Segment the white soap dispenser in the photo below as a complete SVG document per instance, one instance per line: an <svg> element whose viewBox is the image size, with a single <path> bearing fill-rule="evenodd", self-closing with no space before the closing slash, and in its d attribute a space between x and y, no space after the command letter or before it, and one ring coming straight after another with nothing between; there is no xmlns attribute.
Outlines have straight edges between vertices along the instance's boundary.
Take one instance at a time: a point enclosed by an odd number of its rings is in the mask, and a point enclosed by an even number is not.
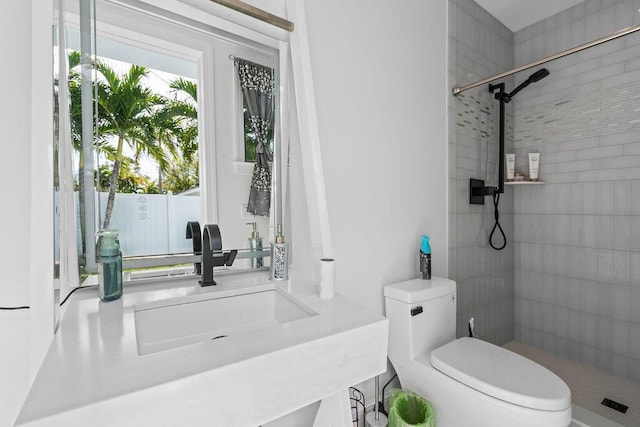
<svg viewBox="0 0 640 427"><path fill-rule="evenodd" d="M288 243L285 243L281 224L277 224L277 233L275 239L275 243L271 242L271 255L270 276L270 280L279 281L288 280Z"/></svg>

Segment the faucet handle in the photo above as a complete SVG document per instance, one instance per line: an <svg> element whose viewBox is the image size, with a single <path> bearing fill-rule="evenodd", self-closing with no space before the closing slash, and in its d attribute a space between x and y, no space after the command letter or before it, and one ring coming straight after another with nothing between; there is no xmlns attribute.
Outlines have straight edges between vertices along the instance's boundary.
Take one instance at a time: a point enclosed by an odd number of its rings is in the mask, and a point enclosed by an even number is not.
<svg viewBox="0 0 640 427"><path fill-rule="evenodd" d="M192 243L194 255L202 255L202 241L200 225L198 221L188 221L186 227L186 239L191 239L194 241ZM199 275L201 274L201 262L194 262L194 269L196 274Z"/></svg>
<svg viewBox="0 0 640 427"><path fill-rule="evenodd" d="M233 263L237 255L238 251L236 250L232 250L224 253L224 265L227 266L232 266Z"/></svg>
<svg viewBox="0 0 640 427"><path fill-rule="evenodd" d="M209 247L204 250L218 251L222 251L222 243L220 230L218 224L207 224L204 226L203 237L203 246L206 241L208 243Z"/></svg>

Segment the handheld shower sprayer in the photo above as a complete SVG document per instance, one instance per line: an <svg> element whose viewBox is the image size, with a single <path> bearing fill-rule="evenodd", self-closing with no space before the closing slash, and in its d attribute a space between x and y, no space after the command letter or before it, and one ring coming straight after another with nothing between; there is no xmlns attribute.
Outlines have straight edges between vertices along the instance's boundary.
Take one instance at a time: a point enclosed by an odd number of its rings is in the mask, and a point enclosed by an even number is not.
<svg viewBox="0 0 640 427"><path fill-rule="evenodd" d="M474 189L473 179L470 184L471 187L470 202L475 203L484 204L484 195L491 195L493 199L495 224L490 234L489 240L490 246L496 250L501 250L505 248L507 243L507 238L499 222L499 211L498 207L500 198L500 194L504 193L504 173L505 151L505 105L510 102L517 93L531 84L539 81L551 74L546 68L542 68L529 76L529 77L509 93L505 93L505 83L489 84L489 90L492 94L497 91L494 96L500 102L499 115L499 158L498 187L485 187L483 183L481 188ZM496 231L499 231L503 238L502 245L498 246L493 243L493 238ZM482 200L480 202L475 202L473 197L475 192L475 196Z"/></svg>
<svg viewBox="0 0 640 427"><path fill-rule="evenodd" d="M548 76L550 73L546 68L542 68L531 75L528 79L531 82L536 82Z"/></svg>
<svg viewBox="0 0 640 427"><path fill-rule="evenodd" d="M546 68L542 68L531 75L524 81L508 94L504 92L504 84L502 83L494 85L489 84L489 89L492 93L502 85L502 89L495 96L497 100L502 100L506 103L509 103L516 94L531 84L539 81L548 76L550 73Z"/></svg>

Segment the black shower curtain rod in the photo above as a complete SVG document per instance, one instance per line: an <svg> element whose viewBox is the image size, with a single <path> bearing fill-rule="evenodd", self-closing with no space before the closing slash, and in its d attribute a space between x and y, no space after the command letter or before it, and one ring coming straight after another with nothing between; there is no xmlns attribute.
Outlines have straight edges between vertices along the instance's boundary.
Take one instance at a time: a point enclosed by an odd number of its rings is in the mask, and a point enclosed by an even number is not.
<svg viewBox="0 0 640 427"><path fill-rule="evenodd" d="M598 45L635 32L640 30L640 25L637 25L620 30L606 36L560 52L549 56L512 69L508 71L498 74L461 87L455 85L452 89L453 96L456 96L464 91L516 73L522 71L529 69L560 58Z"/></svg>

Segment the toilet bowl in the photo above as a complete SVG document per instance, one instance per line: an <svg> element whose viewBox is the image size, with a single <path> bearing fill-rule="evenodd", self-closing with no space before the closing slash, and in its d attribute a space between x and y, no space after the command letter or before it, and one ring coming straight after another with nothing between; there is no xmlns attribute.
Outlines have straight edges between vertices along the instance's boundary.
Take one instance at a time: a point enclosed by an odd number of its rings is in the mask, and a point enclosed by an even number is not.
<svg viewBox="0 0 640 427"><path fill-rule="evenodd" d="M558 376L542 366L524 357L503 348L475 338L464 337L456 339L456 284L452 280L434 277L430 280L415 279L388 285L384 289L386 313L389 323L389 358L397 373L403 389L416 392L430 401L434 409L437 427L464 427L468 426L505 427L523 426L566 427L571 423L571 397L569 388Z"/></svg>

